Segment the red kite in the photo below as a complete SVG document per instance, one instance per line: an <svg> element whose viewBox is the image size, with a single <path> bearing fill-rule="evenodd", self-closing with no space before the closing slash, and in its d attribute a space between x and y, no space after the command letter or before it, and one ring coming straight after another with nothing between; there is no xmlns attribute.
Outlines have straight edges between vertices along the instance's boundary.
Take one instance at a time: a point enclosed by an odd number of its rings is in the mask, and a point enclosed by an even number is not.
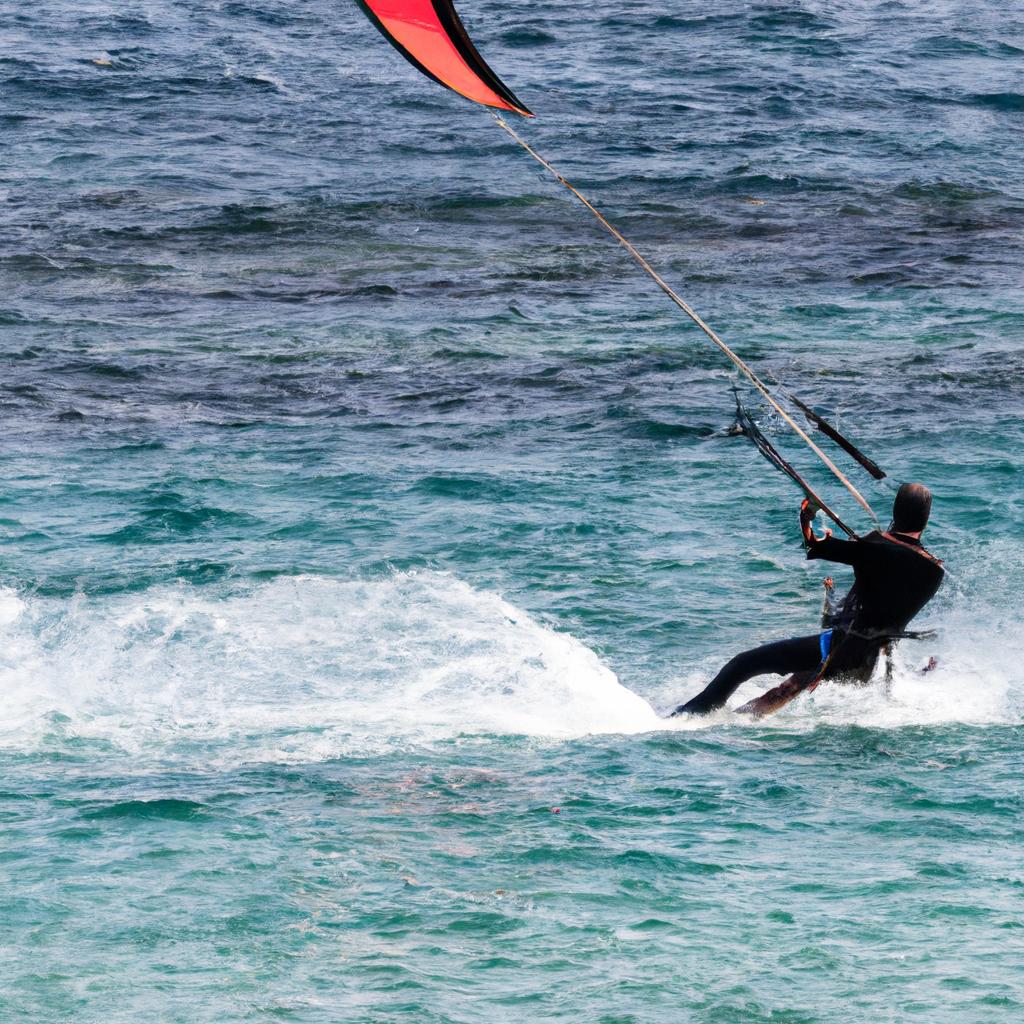
<svg viewBox="0 0 1024 1024"><path fill-rule="evenodd" d="M475 48L454 8L452 0L358 0L360 6L381 32L413 66L442 85L475 102L532 117L532 112L522 104L486 63Z"/></svg>

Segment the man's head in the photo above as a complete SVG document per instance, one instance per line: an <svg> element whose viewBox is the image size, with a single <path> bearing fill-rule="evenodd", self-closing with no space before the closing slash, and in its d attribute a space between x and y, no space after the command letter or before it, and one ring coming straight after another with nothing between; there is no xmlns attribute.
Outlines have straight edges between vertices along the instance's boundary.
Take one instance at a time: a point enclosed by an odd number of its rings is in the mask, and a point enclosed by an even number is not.
<svg viewBox="0 0 1024 1024"><path fill-rule="evenodd" d="M892 529L896 532L912 534L923 531L929 519L932 498L930 490L924 485L917 483L905 483L900 486L894 502Z"/></svg>

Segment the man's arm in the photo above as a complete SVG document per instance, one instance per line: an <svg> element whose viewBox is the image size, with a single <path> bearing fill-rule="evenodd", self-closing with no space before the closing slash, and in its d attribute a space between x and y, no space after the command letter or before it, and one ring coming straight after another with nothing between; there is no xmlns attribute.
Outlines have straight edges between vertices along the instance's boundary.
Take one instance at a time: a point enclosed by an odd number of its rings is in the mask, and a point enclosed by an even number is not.
<svg viewBox="0 0 1024 1024"><path fill-rule="evenodd" d="M826 529L820 538L815 535L813 529L813 521L820 509L806 498L801 504L799 520L808 559L822 559L854 566L859 559L860 547L854 542L837 540L830 529Z"/></svg>

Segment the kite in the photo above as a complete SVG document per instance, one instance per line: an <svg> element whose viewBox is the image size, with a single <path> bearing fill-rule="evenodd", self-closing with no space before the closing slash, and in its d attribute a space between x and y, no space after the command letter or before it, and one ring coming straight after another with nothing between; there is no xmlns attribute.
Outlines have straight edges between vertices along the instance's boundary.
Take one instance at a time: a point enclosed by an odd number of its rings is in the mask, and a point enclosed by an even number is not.
<svg viewBox="0 0 1024 1024"><path fill-rule="evenodd" d="M490 107L515 112L527 117L535 116L512 92L486 63L475 48L450 0L358 0L360 6L388 41L415 67L430 78L470 100Z"/></svg>

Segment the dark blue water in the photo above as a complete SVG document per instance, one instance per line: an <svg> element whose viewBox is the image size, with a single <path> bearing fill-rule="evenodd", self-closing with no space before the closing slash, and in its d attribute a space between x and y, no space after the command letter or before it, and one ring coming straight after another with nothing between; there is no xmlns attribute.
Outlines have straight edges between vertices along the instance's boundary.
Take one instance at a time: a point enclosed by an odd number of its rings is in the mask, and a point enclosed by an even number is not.
<svg viewBox="0 0 1024 1024"><path fill-rule="evenodd" d="M518 130L603 209L742 356L833 417L896 479L923 479L936 491L929 543L947 562L950 580L922 620L939 638L900 650L892 689L824 687L759 727L718 719L666 730L660 717L741 646L815 628L821 569L802 562L792 485L732 434L731 369L572 199L474 107L416 75L351 4L46 2L0 9L0 538L0 920L0 1017L44 1021L380 1021L1011 1022L1022 1014L1020 673L1024 408L1024 15L1001 3L720 4L462 4L461 13L483 54L539 117ZM761 424L858 529L870 522L770 415ZM854 477L884 519L893 488Z"/></svg>

